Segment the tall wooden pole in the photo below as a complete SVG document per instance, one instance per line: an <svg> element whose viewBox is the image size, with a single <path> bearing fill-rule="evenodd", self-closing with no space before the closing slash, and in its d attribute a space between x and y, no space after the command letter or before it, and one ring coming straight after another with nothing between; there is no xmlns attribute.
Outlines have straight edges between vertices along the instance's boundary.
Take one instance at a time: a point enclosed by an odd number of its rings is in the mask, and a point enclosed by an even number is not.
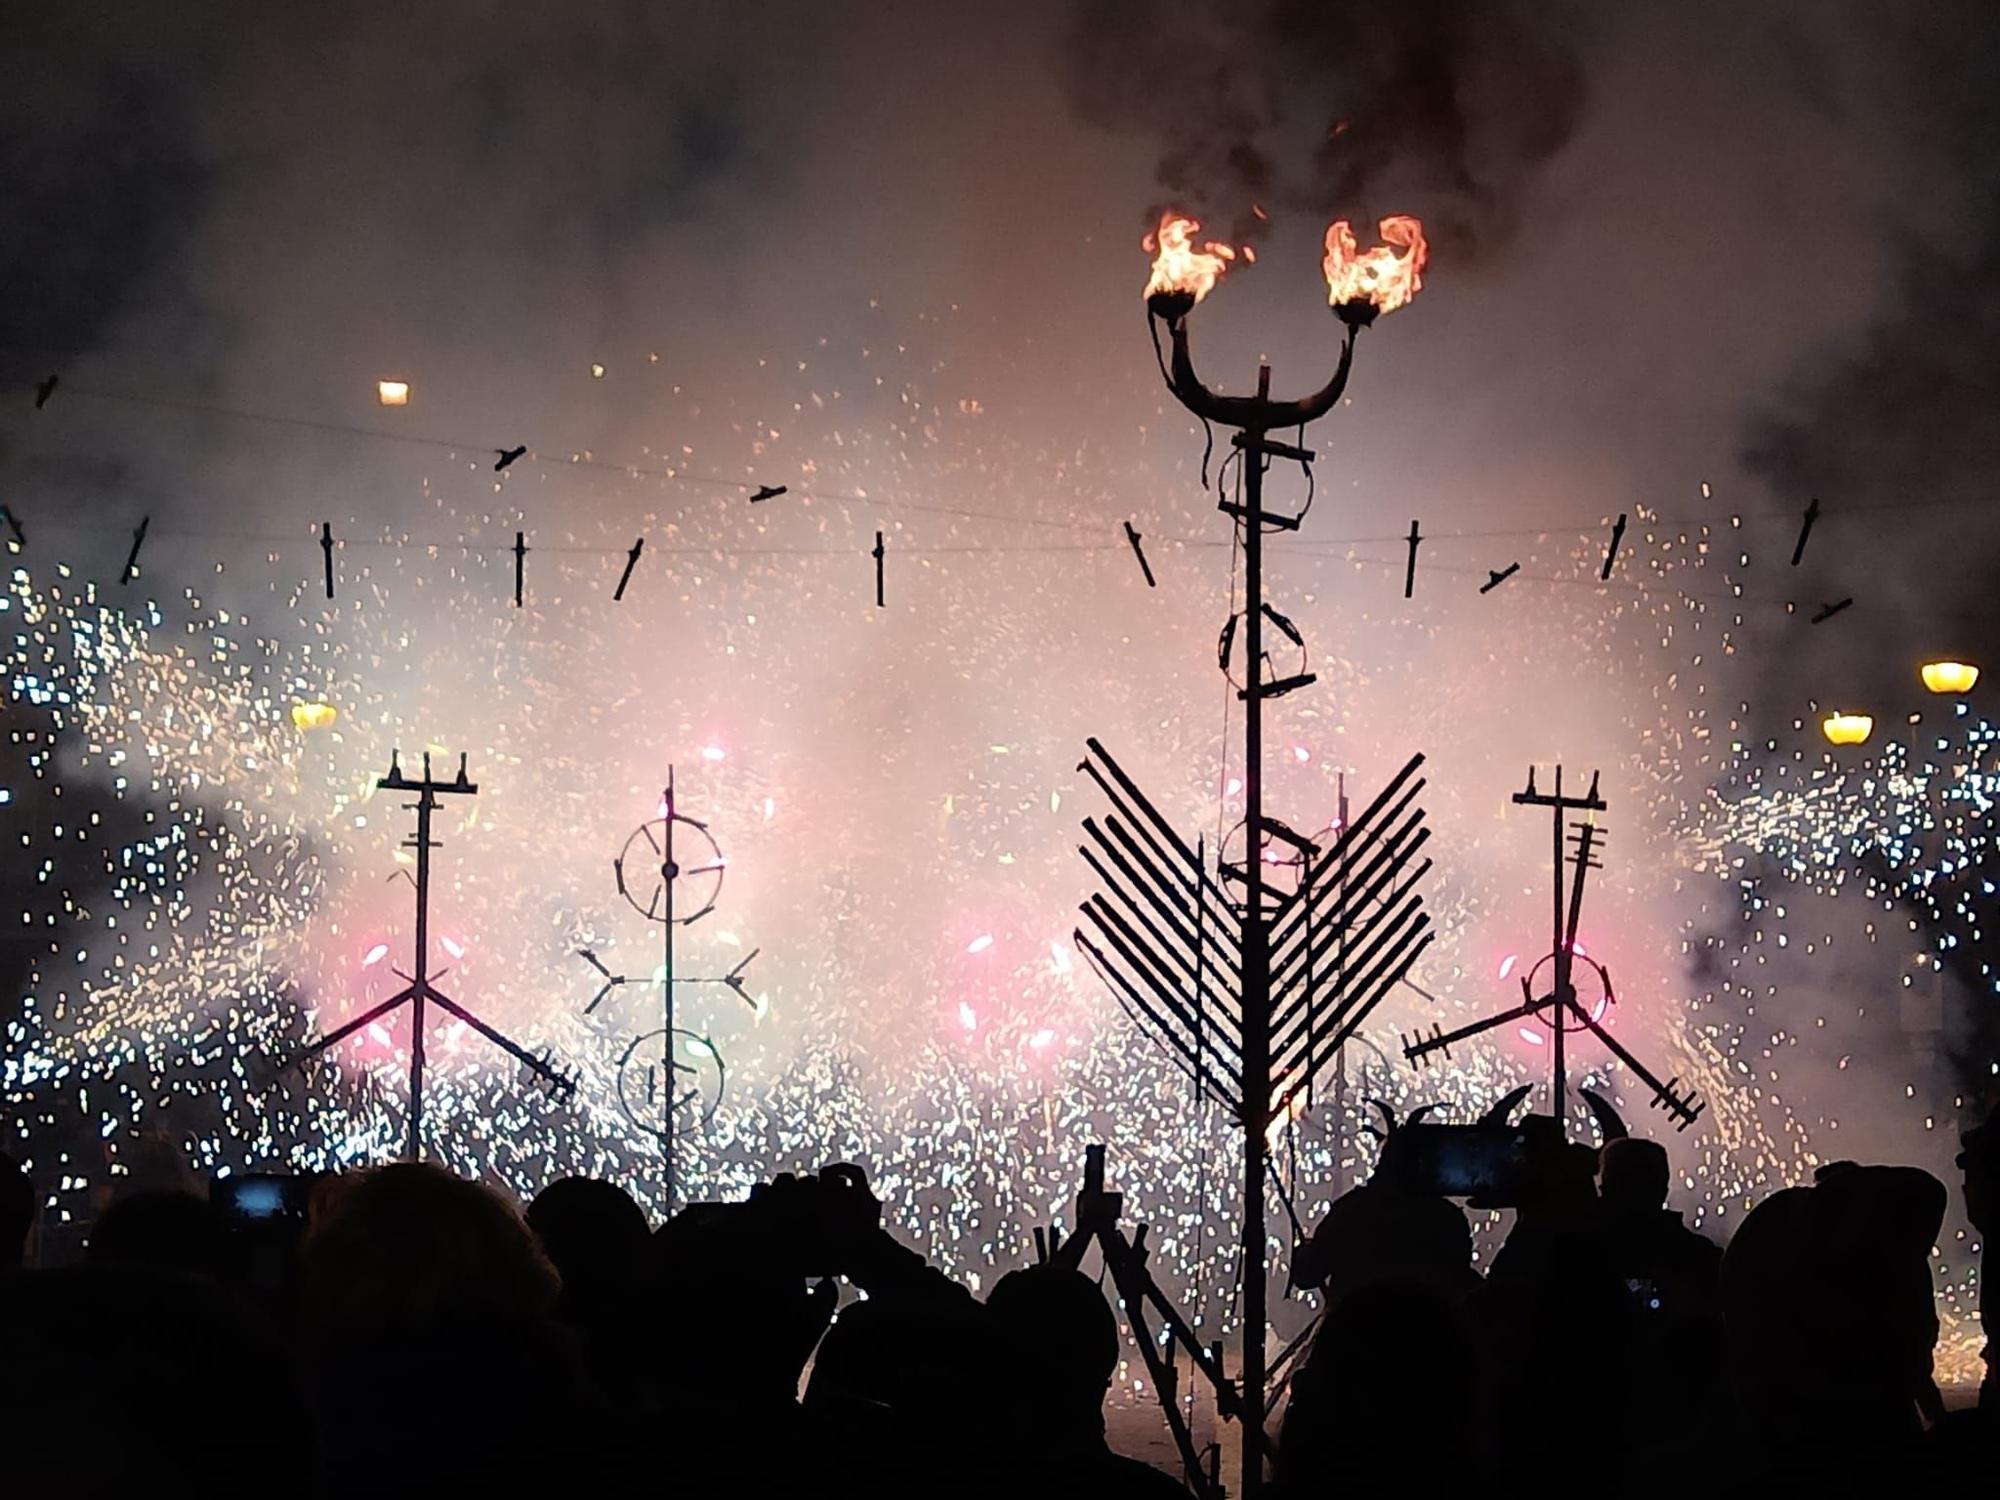
<svg viewBox="0 0 2000 1500"><path fill-rule="evenodd" d="M1268 931L1264 914L1263 807L1262 795L1263 697L1262 479L1266 458L1258 444L1246 441L1243 451L1246 598L1245 739L1245 914L1243 926L1242 1099L1244 1114L1244 1166L1242 1254L1245 1323L1242 1354L1244 1496L1256 1496L1261 1488L1267 1311L1265 1184L1270 1085L1270 985ZM1271 371L1268 364L1259 364L1258 400L1269 401ZM1250 429L1245 439L1262 439L1263 430Z"/></svg>
<svg viewBox="0 0 2000 1500"><path fill-rule="evenodd" d="M664 896L662 991L663 1018L663 1080L662 1115L663 1175L662 1223L672 1217L675 1180L675 1126L676 1082L674 1074L674 931L675 927L674 886L679 873L674 858L674 771L670 765L664 797L664 812L662 881Z"/></svg>

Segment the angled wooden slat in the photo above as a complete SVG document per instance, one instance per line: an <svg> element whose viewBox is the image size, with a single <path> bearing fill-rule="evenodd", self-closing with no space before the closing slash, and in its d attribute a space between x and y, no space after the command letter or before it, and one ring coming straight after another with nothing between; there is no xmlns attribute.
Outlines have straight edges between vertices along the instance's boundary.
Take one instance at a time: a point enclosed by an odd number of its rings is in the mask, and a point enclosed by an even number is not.
<svg viewBox="0 0 2000 1500"><path fill-rule="evenodd" d="M1351 974L1365 964L1375 950L1376 937L1405 901L1421 906L1421 897L1413 894L1418 883L1426 877L1432 865L1427 859L1411 870L1398 871L1400 882L1383 893L1378 909L1362 921L1348 923L1343 968ZM1314 991L1295 982L1296 968L1273 984L1273 1033L1292 1023L1299 1010L1307 1004ZM1317 965L1341 934L1335 930L1316 943L1313 964ZM1343 974L1324 976L1335 984L1345 984Z"/></svg>
<svg viewBox="0 0 2000 1500"><path fill-rule="evenodd" d="M1430 838L1429 828L1417 828L1406 844L1399 847L1384 846L1381 857L1370 862L1358 887L1350 888L1344 901L1348 918L1346 929L1351 933L1358 923L1365 925L1371 908L1382 903L1384 889L1406 883L1413 860ZM1304 939L1273 963L1273 987L1282 989L1307 957L1316 967L1339 940L1342 924L1329 920L1311 935L1310 948ZM1431 863L1427 858L1416 865L1419 870L1427 873Z"/></svg>
<svg viewBox="0 0 2000 1500"><path fill-rule="evenodd" d="M1240 1083L1241 1059L1235 1043L1217 1027L1196 1025L1189 1002L1174 982L1171 966L1157 956L1147 953L1144 940L1099 894L1082 908L1125 965L1120 972L1153 995L1154 1007L1175 1017L1182 1028L1192 1035L1201 1050L1211 1053L1231 1080Z"/></svg>
<svg viewBox="0 0 2000 1500"><path fill-rule="evenodd" d="M1211 1067L1201 1071L1197 1066L1198 1053L1157 1013L1138 990L1080 928L1073 932L1073 940L1099 974L1120 998L1121 1007L1128 1001L1140 1010L1152 1024L1157 1040L1169 1048L1184 1073L1197 1081L1216 1099L1240 1118L1241 1101L1228 1086L1228 1079Z"/></svg>
<svg viewBox="0 0 2000 1500"><path fill-rule="evenodd" d="M1308 895L1322 896L1338 887L1344 869L1348 885L1354 884L1353 872L1365 862L1390 832L1406 825L1409 808L1428 780L1419 777L1384 811L1387 796L1379 798L1361 818L1356 819L1306 872L1297 890L1288 898L1284 912L1272 925L1271 950L1275 954L1291 944L1306 921L1305 902ZM1414 815L1421 821L1421 808Z"/></svg>
<svg viewBox="0 0 2000 1500"><path fill-rule="evenodd" d="M1374 983L1360 1003L1350 1006L1351 1013L1336 1025L1324 1028L1314 1041L1312 1050L1322 1063L1336 1053L1363 1023L1396 984L1400 982L1437 935L1427 929L1410 950ZM1308 1073L1291 1084L1284 1098L1314 1081ZM1277 1106L1274 1094L1274 1114Z"/></svg>
<svg viewBox="0 0 2000 1500"><path fill-rule="evenodd" d="M1332 1005L1320 1004L1317 1017L1307 1015L1303 995L1286 1003L1283 1022L1272 1025L1272 1056L1281 1056L1298 1039L1306 1034L1308 1024L1330 1016L1337 1018L1342 1007L1358 985L1366 981L1371 969L1387 955L1393 955L1399 945L1409 942L1428 920L1419 895L1411 890L1399 907L1375 928L1369 939L1350 959L1348 976L1342 994L1335 996Z"/></svg>
<svg viewBox="0 0 2000 1500"><path fill-rule="evenodd" d="M1212 920L1239 955L1241 941L1239 920L1228 897L1201 866L1202 862L1095 738L1086 741L1093 754L1103 761L1103 770L1088 760L1080 766L1150 842L1160 845L1160 864L1171 862L1188 872L1187 883L1201 890Z"/></svg>

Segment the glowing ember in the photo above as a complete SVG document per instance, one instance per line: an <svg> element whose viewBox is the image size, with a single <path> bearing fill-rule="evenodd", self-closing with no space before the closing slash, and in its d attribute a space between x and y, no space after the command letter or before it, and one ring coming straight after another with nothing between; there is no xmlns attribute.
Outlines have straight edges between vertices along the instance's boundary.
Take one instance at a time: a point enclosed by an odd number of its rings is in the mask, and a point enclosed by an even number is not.
<svg viewBox="0 0 2000 1500"><path fill-rule="evenodd" d="M408 404L410 388L407 382L387 379L378 381L378 403L386 407L399 407Z"/></svg>
<svg viewBox="0 0 2000 1500"><path fill-rule="evenodd" d="M1326 232L1323 267L1329 290L1329 303L1336 308L1365 303L1376 313L1391 312L1405 306L1420 290L1429 251L1418 219L1401 214L1383 219L1379 227L1384 243L1362 253L1347 220L1334 221Z"/></svg>
<svg viewBox="0 0 2000 1500"><path fill-rule="evenodd" d="M1198 220L1170 212L1162 216L1158 229L1143 238L1141 247L1154 256L1151 275L1144 291L1148 298L1163 294L1178 294L1189 299L1189 307L1199 302L1210 292L1229 264L1237 258L1237 252L1226 244L1211 241L1196 249L1194 238L1202 226Z"/></svg>

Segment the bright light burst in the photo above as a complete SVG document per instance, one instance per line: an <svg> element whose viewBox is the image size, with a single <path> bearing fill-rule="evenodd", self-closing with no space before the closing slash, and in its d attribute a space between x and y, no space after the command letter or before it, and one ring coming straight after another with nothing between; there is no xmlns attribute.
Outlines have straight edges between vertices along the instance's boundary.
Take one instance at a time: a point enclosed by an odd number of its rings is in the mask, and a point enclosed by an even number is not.
<svg viewBox="0 0 2000 1500"><path fill-rule="evenodd" d="M1214 685L1167 630L1080 678L1099 621L1050 606L1085 589L1127 606L1138 589L1114 546L1066 576L1012 559L945 555L996 534L970 517L930 520L919 618L893 659L853 621L872 605L796 546L849 519L844 507L682 516L646 599L613 606L590 552L536 554L535 606L506 617L515 516L458 514L427 495L433 528L465 545L383 549L356 601L321 608L310 576L282 585L276 626L182 589L174 598L110 597L57 562L16 560L0 621L15 763L39 788L4 787L33 889L19 922L34 948L24 1008L9 1021L3 1092L12 1133L60 1175L59 1211L83 1219L134 1130L164 1133L204 1170L379 1160L399 1149L408 1019L366 1030L308 1076L279 1066L304 1039L390 994L409 959L409 887L395 876L408 815L372 788L390 754L469 754L481 796L442 822L435 918L447 932L448 990L579 1077L573 1101L548 1099L475 1035L437 1031L430 1119L439 1157L527 1192L570 1170L615 1176L649 1200L658 1164L617 1103L617 1059L651 1010L621 999L587 1019L579 946L651 973L658 939L615 900L608 858L657 802L668 747L681 746L680 810L710 821L729 861L718 913L687 931L687 972L723 972L747 939L761 948L757 1007L695 989L682 999L728 1062L731 1089L683 1168L698 1197L733 1196L767 1173L843 1158L866 1163L895 1220L944 1267L982 1284L1024 1258L1034 1224L1069 1218L1085 1141L1107 1141L1127 1200L1152 1223L1155 1271L1217 1337L1231 1323L1231 1132L1072 959L1076 821L1094 805L1071 771L1085 733L1105 733L1187 829L1215 840L1240 814L1240 769L1221 755ZM1913 912L1939 952L1977 937L1991 894L1995 729L1961 710L1948 733L1892 741L1859 767L1763 764L1721 747L1703 667L1742 619L1701 594L1711 530L1654 527L1633 548L1643 590L1556 589L1497 658L1420 621L1416 646L1367 637L1360 596L1381 588L1380 561L1355 550L1273 546L1272 572L1316 636L1320 691L1286 704L1269 795L1300 827L1330 827L1343 771L1357 796L1416 747L1440 764L1426 800L1453 847L1430 892L1443 937L1417 979L1444 1007L1400 993L1276 1147L1303 1218L1364 1172L1369 1097L1469 1118L1514 1083L1543 1080L1547 1049L1504 1033L1421 1075L1372 1045L1408 1025L1484 1014L1539 957L1547 920L1543 840L1493 812L1541 745L1527 732L1467 746L1465 726L1497 697L1537 688L1517 665L1544 651L1608 674L1635 640L1676 665L1650 704L1594 739L1613 800L1612 843L1591 918L1620 984L1613 1018L1636 1049L1695 1085L1712 1108L1676 1149L1681 1203L1723 1233L1758 1196L1810 1176L1830 1101L1791 1098L1769 1064L1777 982L1751 996L1733 947L1721 979L1688 970L1701 905L1783 911L1778 882ZM873 446L850 435L849 473L882 465L933 492L1010 495L1014 473L1080 457L976 457L904 430ZM678 659L671 696L646 682L663 625L718 649ZM1638 1123L1646 1100L1608 1060L1585 1053L1577 1081L1608 1090ZM1213 628L1227 556L1217 550L1178 608ZM1969 1265L1939 1267L1952 1336ZM1044 608L995 613L1002 588L1023 577ZM1542 559L1593 564L1602 538L1577 536ZM302 734L294 705L324 702L340 714ZM1180 520L1199 537L1214 521L1197 501Z"/></svg>

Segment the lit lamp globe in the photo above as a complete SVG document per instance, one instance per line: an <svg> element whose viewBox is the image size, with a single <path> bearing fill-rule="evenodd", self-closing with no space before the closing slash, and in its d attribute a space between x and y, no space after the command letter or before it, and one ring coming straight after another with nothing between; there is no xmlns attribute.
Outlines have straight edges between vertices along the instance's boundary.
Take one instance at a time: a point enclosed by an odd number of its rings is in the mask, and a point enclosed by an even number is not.
<svg viewBox="0 0 2000 1500"><path fill-rule="evenodd" d="M1822 729L1825 738L1834 745L1854 745L1866 742L1872 733L1873 718L1867 714L1831 713L1823 720Z"/></svg>
<svg viewBox="0 0 2000 1500"><path fill-rule="evenodd" d="M1979 669L1976 665L1957 661L1937 661L1924 664L1921 668L1921 678L1928 691L1942 695L1961 695L1970 692L1979 677Z"/></svg>

